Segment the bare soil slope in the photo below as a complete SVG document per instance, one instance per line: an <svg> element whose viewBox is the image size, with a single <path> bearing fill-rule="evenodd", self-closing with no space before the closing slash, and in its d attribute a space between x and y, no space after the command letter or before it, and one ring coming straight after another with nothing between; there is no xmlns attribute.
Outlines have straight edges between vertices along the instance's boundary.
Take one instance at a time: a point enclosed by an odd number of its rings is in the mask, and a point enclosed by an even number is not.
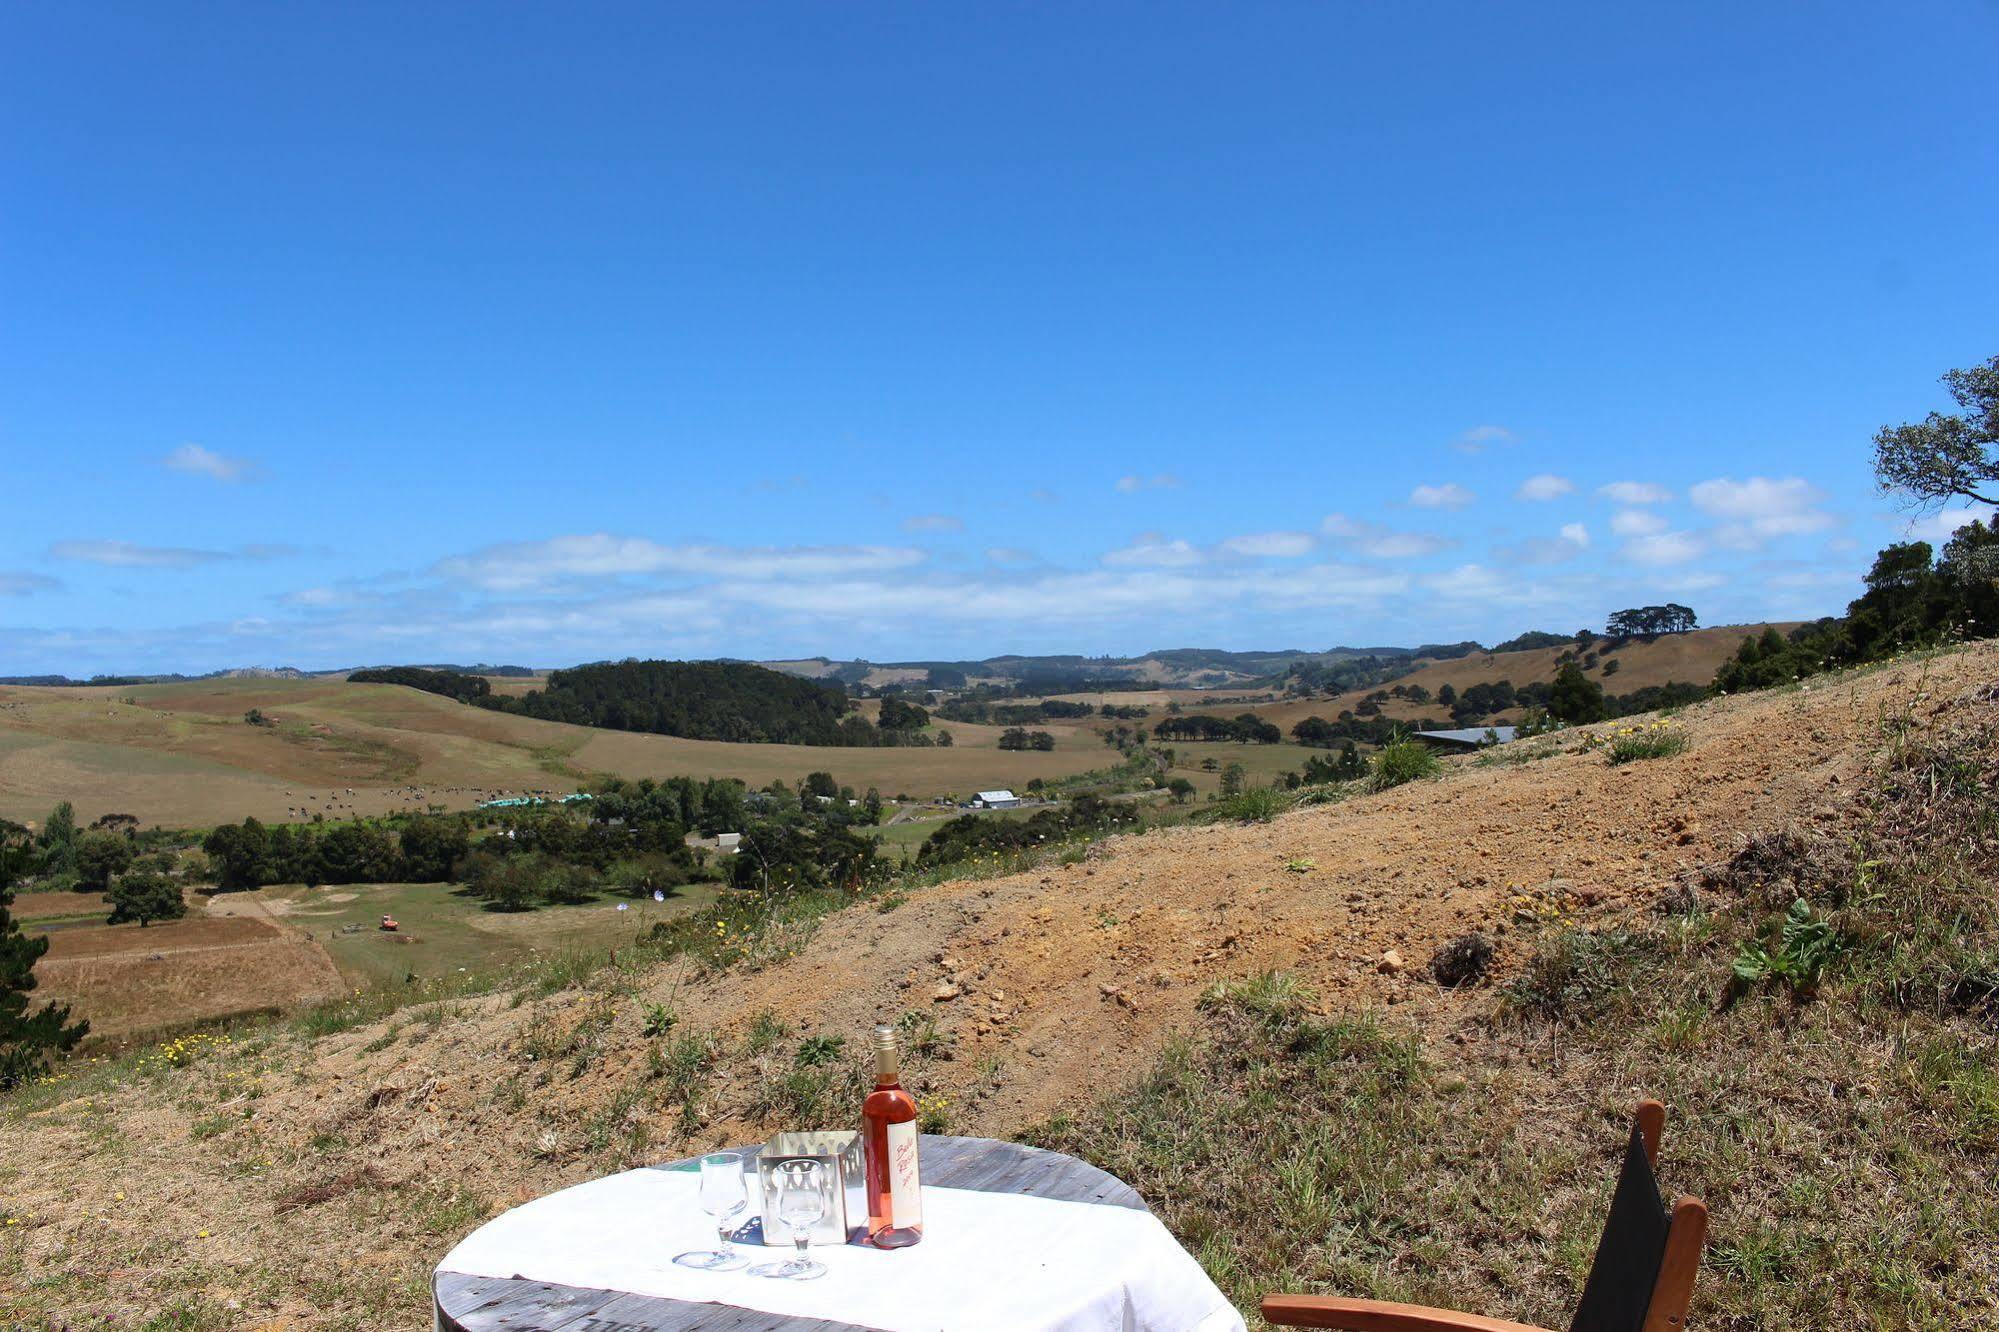
<svg viewBox="0 0 1999 1332"><path fill-rule="evenodd" d="M850 1104L799 1106L788 1043L770 1050L749 1039L756 1015L770 1010L793 1030L859 1038L869 1024L913 1010L937 1025L932 1055L912 1062L922 1095L946 1098L954 1131L1004 1136L1113 1090L1148 1066L1213 981L1287 967L1312 983L1327 1010L1391 1006L1435 1042L1454 1035L1463 1012L1491 994L1440 991L1415 974L1438 945L1475 926L1497 936L1502 977L1522 962L1508 932L1524 894L1587 920L1649 907L1684 870L1728 856L1751 830L1838 820L1859 772L1882 742L1881 717L1958 698L1999 678L1999 647L1981 646L1925 664L1901 664L1836 683L1708 703L1685 714L1690 747L1675 757L1611 767L1600 752L1570 752L1512 766L1460 763L1442 779L1288 814L1268 824L1195 826L1103 843L1081 863L919 891L890 911L866 906L833 917L762 969L683 979L678 963L629 976L614 970L544 998L467 1000L418 1023L409 1015L313 1041L278 1034L199 1064L139 1080L45 1093L5 1122L13 1163L0 1172L4 1209L27 1222L8 1231L17 1283L70 1280L64 1308L75 1315L148 1313L194 1293L240 1301L245 1326L408 1326L422 1318L422 1274L483 1213L634 1160L671 1158L713 1144L756 1140L772 1123L849 1118ZM683 1020L669 1043L641 1034L647 1003L670 1004ZM717 1052L696 1079L703 1040Z"/></svg>

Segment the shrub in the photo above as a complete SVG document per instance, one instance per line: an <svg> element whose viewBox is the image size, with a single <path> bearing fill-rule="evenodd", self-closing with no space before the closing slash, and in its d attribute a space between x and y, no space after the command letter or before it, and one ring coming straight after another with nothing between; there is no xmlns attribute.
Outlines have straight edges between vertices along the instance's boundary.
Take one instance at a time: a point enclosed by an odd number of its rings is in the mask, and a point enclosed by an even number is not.
<svg viewBox="0 0 1999 1332"><path fill-rule="evenodd" d="M1385 746L1374 755L1370 768L1369 785L1376 790L1383 790L1435 775L1441 770L1441 763L1434 751L1420 741L1404 738Z"/></svg>
<svg viewBox="0 0 1999 1332"><path fill-rule="evenodd" d="M1620 728L1608 740L1609 762L1614 765L1639 760L1660 758L1684 752L1688 742L1684 732L1661 720L1644 726Z"/></svg>
<svg viewBox="0 0 1999 1332"><path fill-rule="evenodd" d="M1217 809L1222 817L1243 822L1266 822L1287 810L1291 804L1285 793L1269 786L1242 790L1219 802Z"/></svg>

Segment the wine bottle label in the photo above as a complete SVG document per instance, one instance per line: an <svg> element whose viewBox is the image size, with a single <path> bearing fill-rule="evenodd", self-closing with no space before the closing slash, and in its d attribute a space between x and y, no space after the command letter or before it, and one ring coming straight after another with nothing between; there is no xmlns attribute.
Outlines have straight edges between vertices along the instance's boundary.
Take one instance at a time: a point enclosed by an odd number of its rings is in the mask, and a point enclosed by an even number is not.
<svg viewBox="0 0 1999 1332"><path fill-rule="evenodd" d="M922 1220L918 1165L918 1126L913 1122L887 1124L887 1149L889 1162L890 1222L896 1228L920 1226Z"/></svg>

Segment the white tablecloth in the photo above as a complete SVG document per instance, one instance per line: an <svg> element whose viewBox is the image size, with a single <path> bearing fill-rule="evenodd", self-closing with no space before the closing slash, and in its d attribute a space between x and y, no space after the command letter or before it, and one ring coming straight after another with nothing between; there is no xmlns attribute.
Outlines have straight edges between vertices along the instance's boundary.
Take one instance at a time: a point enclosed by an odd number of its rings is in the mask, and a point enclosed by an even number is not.
<svg viewBox="0 0 1999 1332"><path fill-rule="evenodd" d="M950 1188L923 1188L924 1240L911 1248L887 1252L860 1245L815 1245L810 1252L830 1269L825 1277L804 1283L674 1266L675 1253L714 1248L715 1230L696 1200L698 1177L692 1172L646 1168L592 1181L508 1211L464 1240L439 1264L439 1270L475 1276L525 1279L845 1322L890 1332L990 1329L999 1332L1241 1332L1245 1322L1156 1218L1137 1209ZM787 1246L737 1246L754 1263L789 1258Z"/></svg>

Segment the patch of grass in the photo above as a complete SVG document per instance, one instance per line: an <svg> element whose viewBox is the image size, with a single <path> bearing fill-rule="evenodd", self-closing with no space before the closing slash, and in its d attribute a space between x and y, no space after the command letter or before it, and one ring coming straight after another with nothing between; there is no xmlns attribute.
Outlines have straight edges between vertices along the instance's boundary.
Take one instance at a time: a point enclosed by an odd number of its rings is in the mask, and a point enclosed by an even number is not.
<svg viewBox="0 0 1999 1332"><path fill-rule="evenodd" d="M1239 822L1267 822L1290 809L1293 803L1290 793L1272 787L1251 787L1219 800L1214 808L1219 817Z"/></svg>
<svg viewBox="0 0 1999 1332"><path fill-rule="evenodd" d="M1518 740L1512 743L1488 747L1480 751L1472 761L1474 766L1485 768L1519 766L1554 757L1564 752L1559 743L1544 739L1540 740Z"/></svg>
<svg viewBox="0 0 1999 1332"><path fill-rule="evenodd" d="M1650 939L1622 930L1599 930L1564 926L1553 929L1539 938L1527 967L1503 990L1503 1006L1511 1015L1572 1024L1596 1018L1635 990Z"/></svg>
<svg viewBox="0 0 1999 1332"><path fill-rule="evenodd" d="M1438 775L1442 768L1441 761L1434 751L1420 741L1405 738L1384 746L1373 756L1367 781L1370 789L1379 791Z"/></svg>
<svg viewBox="0 0 1999 1332"><path fill-rule="evenodd" d="M1661 721L1641 726L1621 728L1609 736L1607 742L1608 761L1613 765L1671 756L1684 752L1689 742L1685 731Z"/></svg>

